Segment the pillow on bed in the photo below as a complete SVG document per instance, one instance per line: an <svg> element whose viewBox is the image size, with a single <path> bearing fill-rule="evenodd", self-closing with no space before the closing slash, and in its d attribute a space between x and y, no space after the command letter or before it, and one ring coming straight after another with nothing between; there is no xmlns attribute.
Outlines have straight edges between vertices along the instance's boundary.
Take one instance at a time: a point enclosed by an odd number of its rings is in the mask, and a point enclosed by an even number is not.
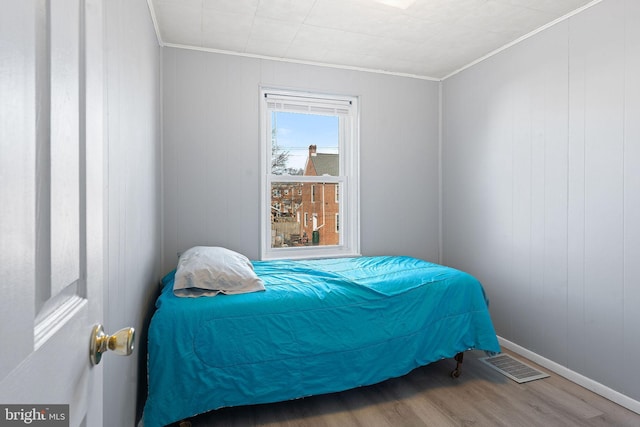
<svg viewBox="0 0 640 427"><path fill-rule="evenodd" d="M180 257L175 277L173 292L176 296L187 297L214 296L219 293L230 294L235 294L259 291L265 291L264 282L254 273L253 266L248 258L241 254L222 247L210 247L198 246L185 251Z"/></svg>

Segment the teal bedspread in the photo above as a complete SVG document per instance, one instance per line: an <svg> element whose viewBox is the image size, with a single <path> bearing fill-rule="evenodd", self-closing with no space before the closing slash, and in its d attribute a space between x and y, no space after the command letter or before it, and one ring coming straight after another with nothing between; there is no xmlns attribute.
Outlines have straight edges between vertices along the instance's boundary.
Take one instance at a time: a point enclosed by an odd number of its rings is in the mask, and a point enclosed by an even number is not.
<svg viewBox="0 0 640 427"><path fill-rule="evenodd" d="M144 412L144 427L161 426L201 413L227 406L275 402L318 394L340 391L404 375L415 368L470 349L500 352L482 286L475 278L461 271L409 257L386 256L292 261L253 261L254 269L265 283L266 291L246 294L195 298L178 298L172 292L174 271L164 278L162 292L157 301L148 336L148 370L149 390Z"/></svg>

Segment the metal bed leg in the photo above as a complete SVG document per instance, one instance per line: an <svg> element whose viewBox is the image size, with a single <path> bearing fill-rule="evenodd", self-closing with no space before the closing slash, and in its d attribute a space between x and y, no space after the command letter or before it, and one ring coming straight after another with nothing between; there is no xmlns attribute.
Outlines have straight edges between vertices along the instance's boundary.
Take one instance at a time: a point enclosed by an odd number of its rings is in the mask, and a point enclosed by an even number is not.
<svg viewBox="0 0 640 427"><path fill-rule="evenodd" d="M450 374L452 378L458 378L461 374L461 369L463 361L464 355L463 351L454 356L454 360L458 363L456 363L456 367Z"/></svg>

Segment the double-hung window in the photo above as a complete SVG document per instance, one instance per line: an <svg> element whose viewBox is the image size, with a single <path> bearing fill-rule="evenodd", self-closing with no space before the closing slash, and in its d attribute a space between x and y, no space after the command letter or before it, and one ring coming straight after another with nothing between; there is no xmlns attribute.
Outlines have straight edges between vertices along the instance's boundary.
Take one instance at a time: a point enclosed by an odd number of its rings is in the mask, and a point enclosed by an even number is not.
<svg viewBox="0 0 640 427"><path fill-rule="evenodd" d="M359 254L359 166L358 98L349 96L341 96L263 88L261 92L261 159L262 163L261 220L261 247L263 259L350 256Z"/></svg>

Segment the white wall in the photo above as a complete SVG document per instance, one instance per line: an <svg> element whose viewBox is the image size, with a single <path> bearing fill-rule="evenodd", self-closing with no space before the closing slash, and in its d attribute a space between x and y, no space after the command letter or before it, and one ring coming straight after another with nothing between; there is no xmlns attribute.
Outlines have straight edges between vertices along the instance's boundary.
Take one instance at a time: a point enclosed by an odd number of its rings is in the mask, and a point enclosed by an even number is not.
<svg viewBox="0 0 640 427"><path fill-rule="evenodd" d="M406 254L437 261L439 245L438 166L438 84L434 82L400 77L171 48L163 48L163 215L163 273L175 267L178 252L199 244L225 246L243 253L254 260L259 256L260 186L259 87L263 85L360 96L361 102L361 250L364 255L389 254Z"/></svg>
<svg viewBox="0 0 640 427"><path fill-rule="evenodd" d="M136 349L131 357L108 356L103 358L105 377L104 425L118 427L135 425L137 399L146 399L146 327L158 287L161 237L160 214L160 48L157 42L146 0L112 0L105 3L106 29L106 91L108 170L108 233L107 272L105 294L105 331L110 334L123 327L132 326L136 328Z"/></svg>
<svg viewBox="0 0 640 427"><path fill-rule="evenodd" d="M491 312L499 335L554 362L634 399L640 401L640 371L633 366L640 351L640 261L640 35L640 2L632 0L607 0L443 82L444 120L443 135L443 262L474 273L484 284L491 300Z"/></svg>

